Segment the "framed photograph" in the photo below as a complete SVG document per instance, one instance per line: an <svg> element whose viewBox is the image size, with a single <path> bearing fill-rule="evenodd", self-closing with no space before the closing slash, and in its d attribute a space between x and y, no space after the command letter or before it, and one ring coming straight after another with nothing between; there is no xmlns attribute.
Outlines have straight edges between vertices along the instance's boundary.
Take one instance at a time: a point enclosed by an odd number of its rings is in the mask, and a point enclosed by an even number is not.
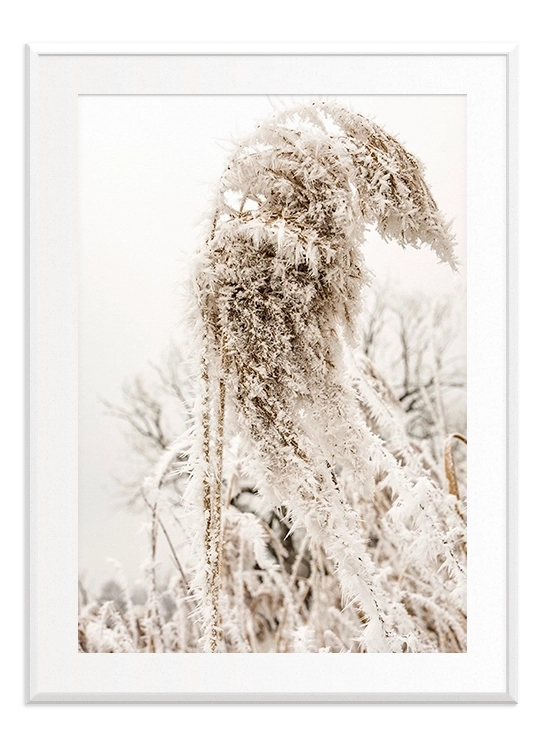
<svg viewBox="0 0 546 748"><path fill-rule="evenodd" d="M516 212L515 203L517 47L507 44L60 44L28 44L30 309L29 702L514 702L516 698L516 503L515 400Z"/></svg>

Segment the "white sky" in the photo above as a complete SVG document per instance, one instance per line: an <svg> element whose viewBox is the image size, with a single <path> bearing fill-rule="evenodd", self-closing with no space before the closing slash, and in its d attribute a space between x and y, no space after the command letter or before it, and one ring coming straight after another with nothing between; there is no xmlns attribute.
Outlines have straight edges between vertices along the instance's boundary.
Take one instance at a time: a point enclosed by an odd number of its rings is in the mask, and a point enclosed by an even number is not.
<svg viewBox="0 0 546 748"><path fill-rule="evenodd" d="M107 557L118 559L130 581L137 577L146 552L146 535L138 532L144 519L125 511L114 476L121 473L128 453L119 421L106 416L99 398L121 403L121 384L144 370L150 361L158 361L180 325L178 285L200 240L200 223L210 203L211 194L225 166L232 139L250 133L255 121L268 116L274 108L294 103L294 98L243 96L83 96L79 98L80 279L79 288L79 543L80 571L92 589L114 574ZM396 136L427 166L426 177L441 211L454 222L461 271L457 277L429 251L402 250L398 245L387 245L371 235L365 250L366 261L381 282L387 280L403 291L465 289L466 235L466 102L464 97L425 96L335 97L341 103L346 102Z"/></svg>

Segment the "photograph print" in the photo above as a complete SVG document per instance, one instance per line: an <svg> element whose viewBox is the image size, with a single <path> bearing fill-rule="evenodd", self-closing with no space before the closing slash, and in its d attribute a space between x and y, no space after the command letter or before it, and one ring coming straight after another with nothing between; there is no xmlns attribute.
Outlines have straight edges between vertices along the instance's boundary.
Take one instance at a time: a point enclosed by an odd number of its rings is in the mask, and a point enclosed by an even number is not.
<svg viewBox="0 0 546 748"><path fill-rule="evenodd" d="M467 460L466 393L466 100L464 96L79 96L79 199L81 248L79 274L79 523L78 646L80 653L466 653Z"/></svg>

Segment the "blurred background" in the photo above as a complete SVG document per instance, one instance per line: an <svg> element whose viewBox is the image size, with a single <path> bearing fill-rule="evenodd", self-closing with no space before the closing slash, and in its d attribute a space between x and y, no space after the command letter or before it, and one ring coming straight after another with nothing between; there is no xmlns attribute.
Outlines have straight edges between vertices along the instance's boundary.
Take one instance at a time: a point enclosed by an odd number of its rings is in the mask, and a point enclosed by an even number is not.
<svg viewBox="0 0 546 748"><path fill-rule="evenodd" d="M135 379L163 360L173 340L183 353L185 336L181 313L183 280L191 271L191 260L203 238L203 221L234 141L250 133L257 121L306 97L291 98L244 96L81 96L79 100L79 196L81 233L79 283L79 547L80 579L94 595L116 574L111 558L118 562L131 585L138 581L150 541L142 523L149 519L128 506L128 485L141 468L141 457L126 438L130 428L126 419L113 417L110 405L122 404ZM421 299L419 308L430 310L449 299L450 311L444 330L450 339L446 354L457 361L457 376L464 373L466 341L466 97L450 96L335 97L337 101L363 113L396 137L426 166L425 176L442 212L453 222L460 268L456 275L426 250L401 249L397 244L385 244L370 230L363 252L377 279L368 293L368 325L387 289L390 298L400 299L401 321L416 322L415 299ZM378 364L388 365L393 331L399 341L400 326L394 326L392 312L382 312L382 339L386 350L373 352Z"/></svg>

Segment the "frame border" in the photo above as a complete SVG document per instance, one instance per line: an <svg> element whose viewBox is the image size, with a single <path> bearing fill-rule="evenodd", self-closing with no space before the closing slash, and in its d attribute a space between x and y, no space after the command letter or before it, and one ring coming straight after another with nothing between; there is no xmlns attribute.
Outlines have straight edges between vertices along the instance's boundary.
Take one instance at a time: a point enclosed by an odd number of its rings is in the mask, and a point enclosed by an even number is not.
<svg viewBox="0 0 546 748"><path fill-rule="evenodd" d="M22 638L23 616L26 635L29 626L27 592L29 570L27 553L28 483L27 432L23 436L22 421L27 425L28 396L20 390L17 402L20 420L17 425L17 442L21 453L24 440L25 456L17 465L19 484L17 506L18 531L17 558L18 573L16 598L18 625L17 658L17 711L315 711L519 711L519 705L528 703L527 660L526 612L520 606L526 601L527 560L525 555L524 529L528 523L527 490L515 509L509 506L508 567L507 579L513 580L516 573L519 582L514 585L516 601L508 599L508 650L510 643L510 629L519 621L518 644L519 656L518 663L518 703L366 703L344 703L297 700L290 703L251 701L238 703L210 701L212 694L194 695L195 700L182 704L126 701L120 693L116 702L100 700L66 703L52 701L30 702L26 699L29 661L28 636ZM507 181L508 221L507 229L511 246L515 247L518 233L520 249L507 268L508 280L512 286L519 264L523 269L522 278L526 278L528 265L527 226L521 222L516 234L517 216L527 204L527 151L523 152L523 134L527 129L528 40L491 42L410 42L416 46L411 54L420 55L419 44L431 49L429 54L439 54L432 50L434 44L450 44L487 45L517 45L517 73L508 62L508 52L500 53L507 57L509 91L517 86L517 116L507 107L509 170ZM55 45L84 44L117 45L194 44L198 45L241 44L277 44L290 45L294 42L238 42L68 41L16 41L17 83L16 89L17 125L17 163L16 186L17 208L17 266L19 277L18 311L21 328L17 341L17 357L28 378L27 334L23 342L22 327L27 328L27 286L21 294L22 278L27 278L28 266L28 102L29 92L27 59L29 43ZM517 487L517 476L514 480L512 441L517 442L517 456L527 451L527 414L522 415L524 438L517 440L519 419L517 405L510 399L513 383L508 388L507 434L509 438L507 449L508 493ZM518 328L517 311L507 307L509 346L507 380L517 377L518 346L517 335ZM378 54L371 49L375 44L399 46L407 46L408 42L315 42L319 44L370 45L369 54ZM516 570L510 544L517 513L519 516L519 539ZM525 354L527 322L524 318L522 325ZM526 392L526 385L519 381L517 393ZM514 149L519 144L520 157L514 159ZM500 54L496 50L477 54ZM512 680L516 674L508 671L508 679ZM519 184L513 181L515 167ZM516 105L508 96L506 104ZM522 485L526 490L527 481L525 476ZM25 497L20 496L24 484ZM465 51L452 54L472 54ZM109 54L136 54L114 52ZM402 54L393 50L390 54Z"/></svg>

